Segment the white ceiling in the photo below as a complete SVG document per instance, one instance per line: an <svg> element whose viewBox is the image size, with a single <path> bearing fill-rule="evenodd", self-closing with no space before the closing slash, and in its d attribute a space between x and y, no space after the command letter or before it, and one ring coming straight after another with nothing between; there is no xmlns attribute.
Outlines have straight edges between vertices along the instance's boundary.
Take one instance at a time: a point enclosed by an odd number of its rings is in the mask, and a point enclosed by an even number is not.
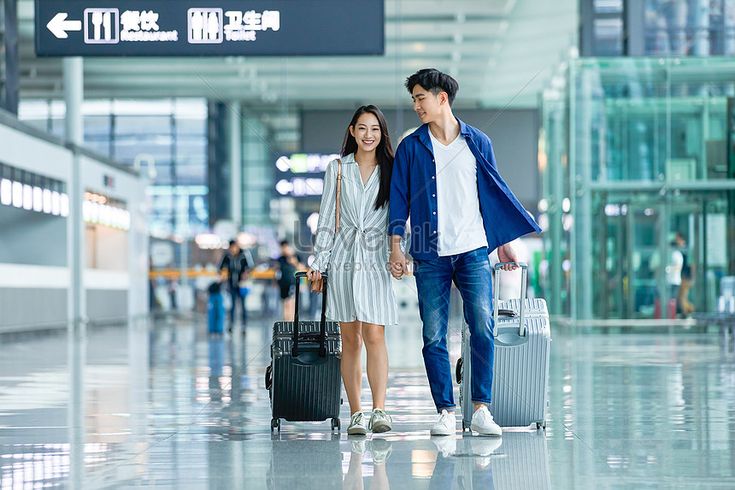
<svg viewBox="0 0 735 490"><path fill-rule="evenodd" d="M403 86L405 77L420 68L433 67L453 74L461 84L456 105L468 107L535 107L539 93L576 38L577 0L457 0L386 0L386 52L384 56L354 57L104 58L86 58L84 64L86 98L191 96L225 100L240 99L258 107L341 107L367 102L399 107L409 101ZM21 68L21 98L54 98L62 96L60 58L35 58L33 39L33 0L19 0Z"/></svg>

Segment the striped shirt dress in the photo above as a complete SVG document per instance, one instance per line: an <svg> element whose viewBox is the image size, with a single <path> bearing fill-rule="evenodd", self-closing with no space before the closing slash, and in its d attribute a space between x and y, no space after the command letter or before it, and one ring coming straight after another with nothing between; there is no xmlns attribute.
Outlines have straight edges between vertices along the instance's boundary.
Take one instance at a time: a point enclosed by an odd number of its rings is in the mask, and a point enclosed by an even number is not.
<svg viewBox="0 0 735 490"><path fill-rule="evenodd" d="M338 164L336 160L329 163L326 171L315 245L315 259L310 267L321 272L328 271L327 317L333 321L346 322L359 321L381 325L392 325L398 323L397 305L388 264L390 251L390 238L387 233L389 206L375 210L375 204L380 184L380 166L376 167L364 185L353 153L342 158L342 173L340 229L335 237L336 183Z"/></svg>

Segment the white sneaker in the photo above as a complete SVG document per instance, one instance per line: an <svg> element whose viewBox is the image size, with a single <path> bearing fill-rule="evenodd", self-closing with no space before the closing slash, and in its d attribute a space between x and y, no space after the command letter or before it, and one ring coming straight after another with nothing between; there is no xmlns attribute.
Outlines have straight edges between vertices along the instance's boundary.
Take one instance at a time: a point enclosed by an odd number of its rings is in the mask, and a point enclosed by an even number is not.
<svg viewBox="0 0 735 490"><path fill-rule="evenodd" d="M432 441L436 447L439 454L446 458L455 455L457 450L457 440L453 437L445 438L443 437L441 438L432 439Z"/></svg>
<svg viewBox="0 0 735 490"><path fill-rule="evenodd" d="M363 438L356 438L351 441L351 452L359 455L363 455L366 450L366 440Z"/></svg>
<svg viewBox="0 0 735 490"><path fill-rule="evenodd" d="M449 412L446 410L442 410L438 420L432 427L430 432L432 436L447 436L454 435L456 432L457 421L456 423L456 416L454 412Z"/></svg>
<svg viewBox="0 0 735 490"><path fill-rule="evenodd" d="M392 444L388 441L378 438L373 438L370 442L370 447L372 455L373 461L376 464L384 464L390 456L392 451Z"/></svg>
<svg viewBox="0 0 735 490"><path fill-rule="evenodd" d="M347 435L366 435L368 430L366 422L366 418L364 413L360 411L361 412L355 412L351 417L350 423L347 430Z"/></svg>
<svg viewBox="0 0 735 490"><path fill-rule="evenodd" d="M384 410L380 409L374 409L371 417L369 422L368 427L373 433L382 433L390 431L392 428L392 420L390 416Z"/></svg>
<svg viewBox="0 0 735 490"><path fill-rule="evenodd" d="M476 457L488 457L493 455L502 445L502 438L469 438L469 445L472 455Z"/></svg>
<svg viewBox="0 0 735 490"><path fill-rule="evenodd" d="M494 421L490 412L486 406L484 404L474 412L471 422L471 430L480 434L481 435L498 436L502 436L502 430L498 424Z"/></svg>
<svg viewBox="0 0 735 490"><path fill-rule="evenodd" d="M474 437L469 439L470 443L471 454L474 458L476 468L483 470L488 468L492 461L492 457L496 455L496 452L500 447L502 443L502 438L496 437L489 438L487 437Z"/></svg>

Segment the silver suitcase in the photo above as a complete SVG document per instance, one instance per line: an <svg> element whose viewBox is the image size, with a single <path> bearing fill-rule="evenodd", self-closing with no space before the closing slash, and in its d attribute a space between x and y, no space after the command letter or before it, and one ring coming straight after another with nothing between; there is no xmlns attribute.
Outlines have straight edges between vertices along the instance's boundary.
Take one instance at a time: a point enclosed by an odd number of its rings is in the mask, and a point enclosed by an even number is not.
<svg viewBox="0 0 735 490"><path fill-rule="evenodd" d="M518 264L522 270L521 298L502 301L498 299L500 268L505 264L499 263L494 268L495 279L493 305L494 333L494 356L491 412L495 420L501 427L528 426L535 424L537 429L546 428L546 415L548 407L548 387L550 344L551 340L548 310L544 299L526 297L527 279L528 273L526 264ZM471 396L469 327L465 322L462 332L462 356L457 362L456 375L460 388L463 430L470 428L473 411Z"/></svg>
<svg viewBox="0 0 735 490"><path fill-rule="evenodd" d="M457 439L457 457L449 458L438 456L434 472L435 476L441 471L440 464L454 464L458 469L454 474L454 481L445 488L472 490L505 489L548 490L552 488L550 478L549 459L546 436L542 431L529 433L515 432L505 432L502 438L478 437L466 437Z"/></svg>

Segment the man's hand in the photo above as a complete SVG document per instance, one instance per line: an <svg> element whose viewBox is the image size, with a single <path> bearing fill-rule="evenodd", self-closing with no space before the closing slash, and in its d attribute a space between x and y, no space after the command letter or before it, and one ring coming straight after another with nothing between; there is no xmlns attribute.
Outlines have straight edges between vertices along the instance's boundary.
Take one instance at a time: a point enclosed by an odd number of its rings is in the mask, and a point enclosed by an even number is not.
<svg viewBox="0 0 735 490"><path fill-rule="evenodd" d="M512 262L517 263L518 259L515 251L510 243L506 243L498 248L498 257L501 263ZM510 271L514 270L518 268L518 266L508 264L501 267L504 271Z"/></svg>
<svg viewBox="0 0 735 490"><path fill-rule="evenodd" d="M408 273L407 263L405 255L400 249L394 249L391 253L389 261L390 265L390 270L393 277L397 279L401 279L405 275Z"/></svg>

